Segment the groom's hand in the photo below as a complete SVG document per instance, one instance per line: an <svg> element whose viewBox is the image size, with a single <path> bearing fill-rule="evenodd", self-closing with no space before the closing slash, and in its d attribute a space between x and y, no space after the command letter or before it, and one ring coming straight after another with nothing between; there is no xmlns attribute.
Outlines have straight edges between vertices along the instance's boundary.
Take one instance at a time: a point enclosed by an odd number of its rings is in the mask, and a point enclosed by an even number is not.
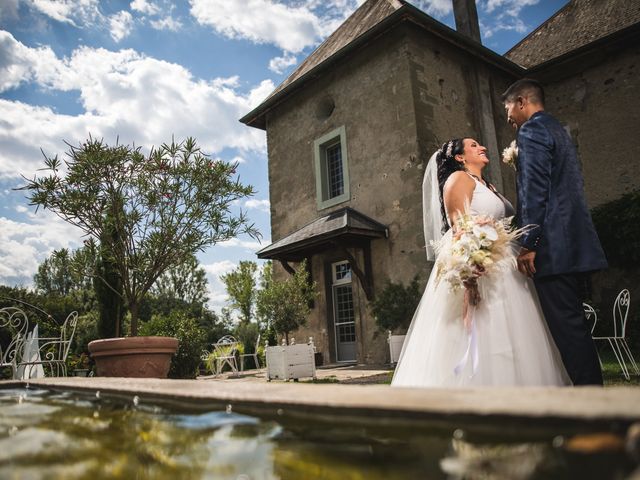
<svg viewBox="0 0 640 480"><path fill-rule="evenodd" d="M532 277L536 273L535 264L534 266L536 253L537 252L529 250L525 248L521 248L520 254L518 255L517 260L518 268L521 273L527 276Z"/></svg>

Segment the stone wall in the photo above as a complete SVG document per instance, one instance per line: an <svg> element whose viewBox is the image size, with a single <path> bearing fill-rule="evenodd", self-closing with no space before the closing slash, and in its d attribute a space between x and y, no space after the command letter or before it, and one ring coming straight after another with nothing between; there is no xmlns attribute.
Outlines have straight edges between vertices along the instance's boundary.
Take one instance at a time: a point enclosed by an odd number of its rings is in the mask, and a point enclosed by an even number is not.
<svg viewBox="0 0 640 480"><path fill-rule="evenodd" d="M640 130L640 110L635 105L640 87L640 47L636 46L610 55L600 63L568 77L546 84L547 110L558 118L568 129L577 146L585 181L585 193L590 208L615 199L632 190L640 188L640 176L639 161L634 144Z"/></svg>

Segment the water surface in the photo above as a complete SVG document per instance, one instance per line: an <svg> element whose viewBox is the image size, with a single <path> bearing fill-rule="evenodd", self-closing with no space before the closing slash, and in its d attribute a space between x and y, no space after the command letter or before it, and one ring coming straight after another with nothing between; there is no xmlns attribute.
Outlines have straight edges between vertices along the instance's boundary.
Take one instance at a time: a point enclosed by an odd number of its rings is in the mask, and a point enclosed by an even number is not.
<svg viewBox="0 0 640 480"><path fill-rule="evenodd" d="M587 455L568 452L563 446L563 438L551 432L548 436L538 434L535 438L502 439L486 436L472 436L456 425L435 431L407 428L389 428L356 426L343 423L339 425L300 421L285 423L236 413L229 407L221 411L198 412L171 410L145 404L135 397L128 401L107 400L98 392L93 396L31 389L0 389L0 478L33 479L228 479L232 480L303 479L367 480L464 478L469 479L486 479L623 478L632 471L634 464L622 451Z"/></svg>

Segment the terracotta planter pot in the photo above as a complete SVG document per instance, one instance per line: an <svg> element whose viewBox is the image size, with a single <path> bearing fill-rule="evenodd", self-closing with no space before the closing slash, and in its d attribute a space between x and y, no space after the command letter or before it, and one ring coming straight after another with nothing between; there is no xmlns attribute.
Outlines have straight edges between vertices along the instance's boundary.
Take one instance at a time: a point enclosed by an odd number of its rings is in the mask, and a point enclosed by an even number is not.
<svg viewBox="0 0 640 480"><path fill-rule="evenodd" d="M172 337L150 336L141 336L95 340L88 344L89 351L96 364L97 376L118 377L166 378L170 367L171 358L178 348L178 340Z"/></svg>

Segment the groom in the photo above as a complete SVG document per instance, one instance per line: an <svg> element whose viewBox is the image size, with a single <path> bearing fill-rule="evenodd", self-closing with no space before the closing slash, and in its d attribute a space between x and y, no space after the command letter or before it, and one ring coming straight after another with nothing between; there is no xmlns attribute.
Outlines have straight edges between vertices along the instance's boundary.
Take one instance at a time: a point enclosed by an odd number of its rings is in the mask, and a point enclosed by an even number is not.
<svg viewBox="0 0 640 480"><path fill-rule="evenodd" d="M584 274L606 268L607 262L591 219L583 193L583 182L576 150L569 135L555 118L544 111L544 90L536 80L522 79L511 85L502 96L509 123L517 129L518 158L517 163L518 227L533 226L520 240L521 250L518 259L518 268L523 274L533 277L544 315L570 377L575 385L602 385L602 376L594 344L585 321L580 292Z"/></svg>

